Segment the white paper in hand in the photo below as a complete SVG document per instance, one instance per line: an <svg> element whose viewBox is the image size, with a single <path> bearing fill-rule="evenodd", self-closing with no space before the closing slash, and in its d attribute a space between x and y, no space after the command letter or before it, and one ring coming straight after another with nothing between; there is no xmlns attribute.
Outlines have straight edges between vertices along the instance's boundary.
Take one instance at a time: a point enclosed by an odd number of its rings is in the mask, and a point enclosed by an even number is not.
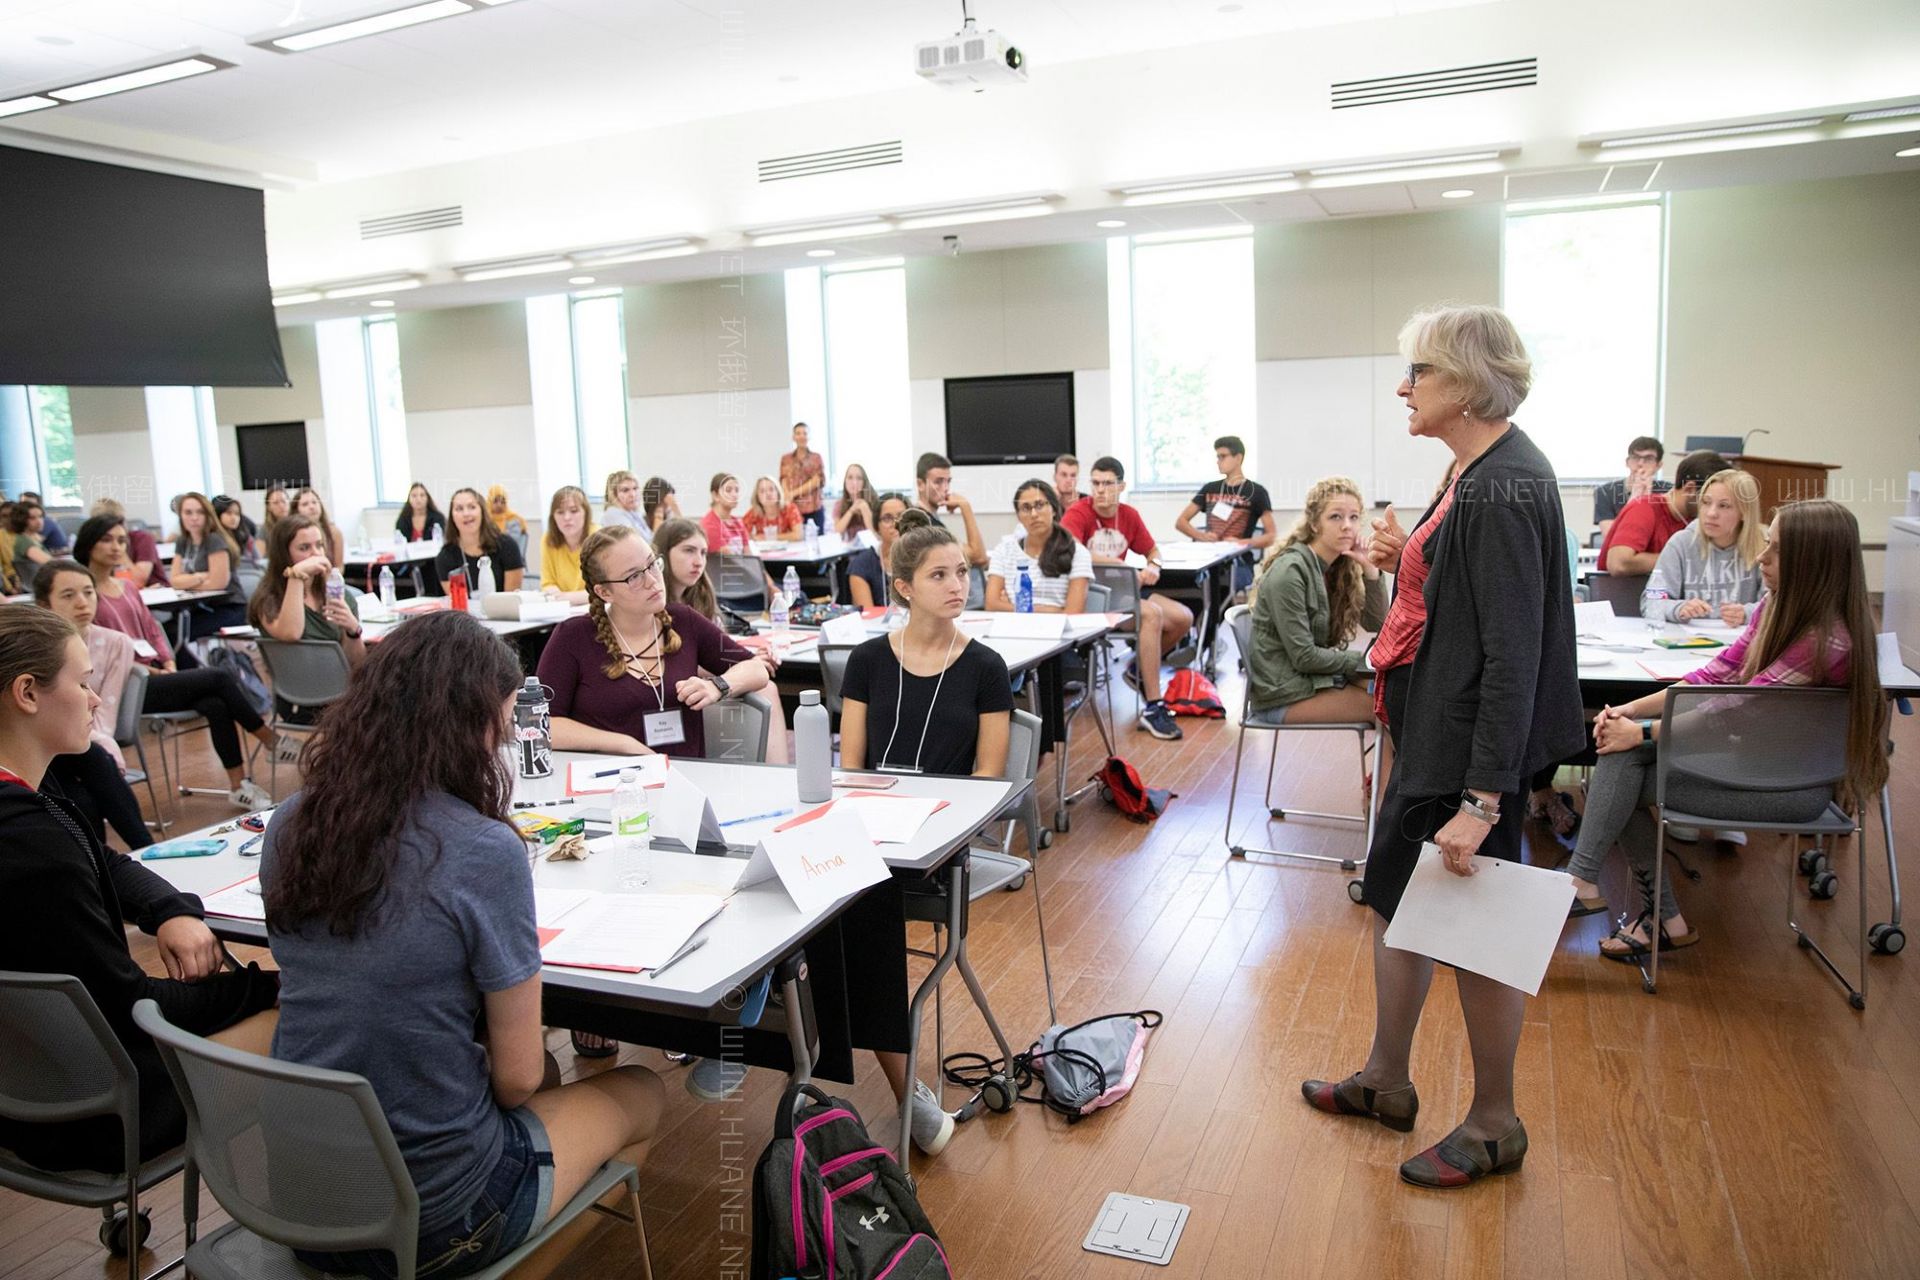
<svg viewBox="0 0 1920 1280"><path fill-rule="evenodd" d="M1536 996L1565 924L1575 888L1569 874L1485 857L1473 858L1476 874L1463 877L1446 870L1437 844L1424 845L1410 881L1383 938L1386 946L1434 958Z"/></svg>
<svg viewBox="0 0 1920 1280"><path fill-rule="evenodd" d="M780 830L763 835L737 884L743 888L777 875L795 906L803 912L817 911L863 888L886 879L889 871L859 817L841 804L832 803Z"/></svg>

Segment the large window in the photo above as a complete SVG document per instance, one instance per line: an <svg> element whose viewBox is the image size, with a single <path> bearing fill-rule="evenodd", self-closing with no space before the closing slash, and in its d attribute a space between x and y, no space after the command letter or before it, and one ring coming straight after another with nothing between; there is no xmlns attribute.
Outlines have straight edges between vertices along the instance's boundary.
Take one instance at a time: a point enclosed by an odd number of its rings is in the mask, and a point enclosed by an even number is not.
<svg viewBox="0 0 1920 1280"><path fill-rule="evenodd" d="M1187 487L1214 474L1212 441L1220 435L1235 434L1247 441L1250 457L1255 450L1253 257L1250 227L1116 241L1109 255L1110 277L1117 379L1131 381L1130 413L1116 414L1116 428L1131 424L1133 465L1127 479L1137 487Z"/></svg>
<svg viewBox="0 0 1920 1280"><path fill-rule="evenodd" d="M222 491L224 486L212 392L208 386L147 387L144 391L155 484L161 501L168 503L181 493L196 491L206 496Z"/></svg>
<svg viewBox="0 0 1920 1280"><path fill-rule="evenodd" d="M849 464L860 463L877 489L911 489L914 463L908 369L905 268L897 257L827 269L790 269L785 276L791 407L796 420L815 426L814 447L825 456L830 491Z"/></svg>
<svg viewBox="0 0 1920 1280"><path fill-rule="evenodd" d="M1505 225L1504 274L1505 307L1518 326L1533 362L1532 391L1516 417L1547 452L1561 479L1576 480L1616 476L1629 439L1641 435L1660 436L1664 205L1657 197L1641 202L1596 207L1510 210Z"/></svg>
<svg viewBox="0 0 1920 1280"><path fill-rule="evenodd" d="M582 476L591 478L630 468L626 347L621 294L618 290L572 297L569 308L573 362L575 415Z"/></svg>
<svg viewBox="0 0 1920 1280"><path fill-rule="evenodd" d="M75 459L75 445L68 390L65 386L29 386L27 392L41 497L50 506L80 505L82 497Z"/></svg>
<svg viewBox="0 0 1920 1280"><path fill-rule="evenodd" d="M407 434L396 317L386 315L364 319L362 332L367 379L368 417L372 437L376 502L404 504L413 479Z"/></svg>

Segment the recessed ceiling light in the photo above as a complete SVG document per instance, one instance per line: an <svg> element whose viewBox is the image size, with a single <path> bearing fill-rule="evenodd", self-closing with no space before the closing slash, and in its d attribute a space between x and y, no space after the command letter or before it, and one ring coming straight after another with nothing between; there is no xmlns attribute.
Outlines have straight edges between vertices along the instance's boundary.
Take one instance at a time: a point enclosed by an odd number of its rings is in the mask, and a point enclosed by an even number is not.
<svg viewBox="0 0 1920 1280"><path fill-rule="evenodd" d="M1111 229L1124 227L1128 224L1123 220L1119 219L1101 219L1095 223L1098 228Z"/></svg>
<svg viewBox="0 0 1920 1280"><path fill-rule="evenodd" d="M460 265L453 268L463 281L476 282L574 270L577 264L569 257L558 255L538 255L529 257Z"/></svg>
<svg viewBox="0 0 1920 1280"><path fill-rule="evenodd" d="M813 258L827 258L836 256L836 251L829 248L814 248L806 251L806 256Z"/></svg>
<svg viewBox="0 0 1920 1280"><path fill-rule="evenodd" d="M324 21L291 31L275 31L264 33L249 40L249 44L276 52L297 53L371 35L381 34L436 20L472 12L486 6L478 0L424 0L346 21Z"/></svg>
<svg viewBox="0 0 1920 1280"><path fill-rule="evenodd" d="M73 39L55 35L44 35L36 38L38 42L49 46L64 47L70 46L74 43Z"/></svg>
<svg viewBox="0 0 1920 1280"><path fill-rule="evenodd" d="M419 288L423 282L422 276L409 274L368 280L344 282L329 286L320 286L326 300L337 300L374 295Z"/></svg>
<svg viewBox="0 0 1920 1280"><path fill-rule="evenodd" d="M1443 199L1462 199L1470 197L1476 193L1473 189L1459 188L1445 190L1440 193Z"/></svg>
<svg viewBox="0 0 1920 1280"><path fill-rule="evenodd" d="M884 234L895 230L892 220L875 217L864 217L825 223L792 224L747 231L748 238L755 247L772 247Z"/></svg>
<svg viewBox="0 0 1920 1280"><path fill-rule="evenodd" d="M0 100L0 118L44 109L60 105L56 99L42 95L28 95L12 99Z"/></svg>
<svg viewBox="0 0 1920 1280"><path fill-rule="evenodd" d="M177 55L164 61L113 73L65 86L41 91L43 95L65 103L78 102L169 82L232 67L232 63L200 54Z"/></svg>
<svg viewBox="0 0 1920 1280"><path fill-rule="evenodd" d="M392 308L395 304L392 299L371 299L368 305L375 308Z"/></svg>
<svg viewBox="0 0 1920 1280"><path fill-rule="evenodd" d="M1903 149L1895 153L1896 158L1909 158L1920 156L1920 146L1916 146Z"/></svg>
<svg viewBox="0 0 1920 1280"><path fill-rule="evenodd" d="M588 275L577 276L569 277L567 282L571 285L581 286L590 285L595 283L595 277Z"/></svg>

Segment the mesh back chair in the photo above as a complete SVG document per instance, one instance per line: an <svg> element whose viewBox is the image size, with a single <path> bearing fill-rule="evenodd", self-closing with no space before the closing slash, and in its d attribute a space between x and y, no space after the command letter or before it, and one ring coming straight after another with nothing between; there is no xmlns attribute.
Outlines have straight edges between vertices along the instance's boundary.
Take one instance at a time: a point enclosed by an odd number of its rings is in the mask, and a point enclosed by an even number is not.
<svg viewBox="0 0 1920 1280"><path fill-rule="evenodd" d="M1093 567L1094 581L1092 585L1104 587L1108 596L1106 612L1119 613L1132 618L1130 630L1112 632L1098 647L1095 666L1090 676L1096 685L1104 685L1108 702L1108 719L1112 719L1112 683L1109 661L1110 643L1116 641L1137 653L1142 626L1141 607L1141 592L1138 569L1127 565L1107 565L1095 563Z"/></svg>
<svg viewBox="0 0 1920 1280"><path fill-rule="evenodd" d="M739 698L727 699L707 706L702 710L705 744L705 758L738 762L765 762L774 714L772 704L758 692L751 692Z"/></svg>
<svg viewBox="0 0 1920 1280"><path fill-rule="evenodd" d="M1615 575L1596 569L1588 574L1584 584L1588 589L1589 599L1596 602L1605 601L1613 606L1616 617L1641 618L1641 598L1650 575Z"/></svg>
<svg viewBox="0 0 1920 1280"><path fill-rule="evenodd" d="M856 645L832 645L821 643L818 647L822 677L822 701L832 715L839 716L843 709L842 685L850 654Z"/></svg>
<svg viewBox="0 0 1920 1280"><path fill-rule="evenodd" d="M1233 858L1242 858L1251 853L1339 864L1344 871L1353 871L1364 865L1374 832L1375 805L1368 779L1378 753L1379 735L1373 722L1265 725L1248 723L1252 685L1249 675L1243 696L1224 836ZM1296 732L1355 733L1359 748L1362 813L1357 815L1290 809L1272 804L1273 777L1279 753L1278 734ZM1363 825L1365 838L1359 859L1242 845L1234 840L1235 799L1248 732L1261 732L1275 735L1264 795L1271 820L1306 817ZM1245 606L1233 606L1224 617L1243 662L1252 649L1253 611ZM1349 882L1349 896L1356 902L1362 901L1359 879ZM1374 744L1368 745L1367 733L1375 732Z"/></svg>
<svg viewBox="0 0 1920 1280"><path fill-rule="evenodd" d="M759 556L719 552L708 556L708 574L713 582L716 598L739 611L757 614L768 607L766 571L762 560Z"/></svg>
<svg viewBox="0 0 1920 1280"><path fill-rule="evenodd" d="M116 744L123 749L132 748L140 768L124 770L123 775L128 783L145 783L154 809L154 820L149 824L162 832L173 824L162 810L145 755L141 731L142 708L151 673L150 669L135 662L130 668L118 708L114 736Z"/></svg>
<svg viewBox="0 0 1920 1280"><path fill-rule="evenodd" d="M329 640L282 641L263 637L256 642L273 686L274 706L269 723L279 734L312 735L318 726L288 721L281 714L282 704L311 709L325 706L345 695L350 669L343 647ZM269 792L277 797L278 751L271 756Z"/></svg>
<svg viewBox="0 0 1920 1280"><path fill-rule="evenodd" d="M235 1220L188 1247L187 1269L200 1280L310 1280L317 1273L295 1259L292 1249L326 1252L390 1250L401 1280L413 1280L420 1220L418 1195L372 1086L359 1075L283 1062L221 1045L183 1031L166 1021L153 1001L143 999L134 1008L135 1022L153 1038L184 1102L188 1118L187 1151L217 1202ZM472 1273L474 1280L498 1280L606 1193L625 1183L640 1241L643 1274L651 1275L639 1210L637 1171L625 1162L607 1161L580 1192L524 1243L489 1268Z"/></svg>
<svg viewBox="0 0 1920 1280"><path fill-rule="evenodd" d="M72 976L0 971L0 1115L26 1123L52 1123L107 1116L118 1118L123 1138L124 1175L81 1170L54 1172L41 1170L0 1147L0 1187L60 1203L102 1209L101 1239L116 1256L126 1255L128 1277L139 1280L138 1247L151 1230L150 1214L139 1207L139 1193L184 1170L184 1150L178 1147L143 1163L139 1158L140 1111L138 1074L133 1062L80 981ZM182 1198L188 1245L193 1243L196 1226L197 1180L187 1166ZM184 1259L175 1259L152 1273L155 1277L179 1266ZM128 1206L123 1214L114 1210L120 1201Z"/></svg>
<svg viewBox="0 0 1920 1280"><path fill-rule="evenodd" d="M1740 792L1755 797L1827 787L1845 781L1849 699L1844 689L1789 686L1723 686L1678 684L1668 688L1662 714L1656 778L1659 812L1656 849L1664 848L1668 826L1724 827L1818 838L1857 836L1860 981L1857 989L1793 918L1793 873L1788 874L1788 924L1802 947L1811 950L1846 989L1851 1006L1865 1008L1867 980L1867 887L1864 837L1859 822L1831 799L1816 817L1798 822L1760 820L1744 816ZM1669 787L1677 778L1706 784L1728 793L1724 804L1698 805L1724 811L1698 814L1679 811L1668 804ZM1649 927L1650 944L1642 966L1643 987L1651 995L1657 988L1660 928ZM1655 856L1651 890L1657 919L1665 859Z"/></svg>

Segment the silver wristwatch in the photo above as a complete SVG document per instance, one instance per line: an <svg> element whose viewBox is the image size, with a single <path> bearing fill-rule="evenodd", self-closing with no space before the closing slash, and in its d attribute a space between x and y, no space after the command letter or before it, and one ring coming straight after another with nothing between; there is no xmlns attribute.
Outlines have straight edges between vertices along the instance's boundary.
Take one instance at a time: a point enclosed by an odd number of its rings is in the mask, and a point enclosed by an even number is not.
<svg viewBox="0 0 1920 1280"><path fill-rule="evenodd" d="M1497 808L1489 808L1470 791L1462 790L1459 811L1490 826L1496 825L1502 816Z"/></svg>

